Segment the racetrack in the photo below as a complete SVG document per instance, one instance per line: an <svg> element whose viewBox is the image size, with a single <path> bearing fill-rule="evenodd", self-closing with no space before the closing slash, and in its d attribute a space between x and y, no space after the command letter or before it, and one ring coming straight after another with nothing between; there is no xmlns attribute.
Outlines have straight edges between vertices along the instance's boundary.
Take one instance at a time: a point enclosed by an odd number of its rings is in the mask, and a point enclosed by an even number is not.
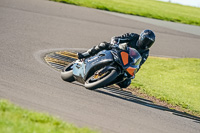
<svg viewBox="0 0 200 133"><path fill-rule="evenodd" d="M113 132L122 133L139 132L143 133L147 132L158 133L162 132L179 133L200 133L199 118L185 115L179 112L174 112L164 107L154 105L151 101L139 98L127 92L111 88L99 89L95 91L86 90L82 85L75 83L68 83L61 80L59 72L53 69L45 63L43 58L45 54L53 51L66 50L82 50L87 49L103 41L109 41L110 37L128 32L135 32L139 33L144 29L149 28L155 31L156 35L156 42L150 51L151 55L175 57L191 57L200 58L199 50L200 36L163 27L139 21L110 14L97 10L52 2L45 0L0 0L0 60L1 64L0 71L0 98L5 98L10 100L15 103L27 108L44 112L48 112L68 121L80 126L86 126L108 133Z"/></svg>

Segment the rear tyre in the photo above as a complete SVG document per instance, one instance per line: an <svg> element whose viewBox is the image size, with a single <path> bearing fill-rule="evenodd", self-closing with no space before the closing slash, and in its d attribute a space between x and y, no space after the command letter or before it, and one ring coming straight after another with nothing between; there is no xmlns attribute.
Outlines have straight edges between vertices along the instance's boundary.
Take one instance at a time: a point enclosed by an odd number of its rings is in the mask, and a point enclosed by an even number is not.
<svg viewBox="0 0 200 133"><path fill-rule="evenodd" d="M92 90L103 87L107 86L108 84L115 80L118 75L117 71L115 70L110 70L106 72L100 76L98 76L94 75L90 77L90 78L86 80L85 84L85 88Z"/></svg>
<svg viewBox="0 0 200 133"><path fill-rule="evenodd" d="M71 63L63 69L61 73L61 77L64 81L71 82L75 81L75 78L73 76L73 68L72 70L73 63Z"/></svg>

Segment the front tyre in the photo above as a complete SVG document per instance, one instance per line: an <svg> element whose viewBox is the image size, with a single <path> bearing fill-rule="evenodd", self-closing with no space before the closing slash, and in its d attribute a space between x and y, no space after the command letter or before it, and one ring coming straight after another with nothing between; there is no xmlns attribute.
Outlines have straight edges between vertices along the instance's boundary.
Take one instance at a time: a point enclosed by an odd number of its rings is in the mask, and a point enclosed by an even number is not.
<svg viewBox="0 0 200 133"><path fill-rule="evenodd" d="M71 63L63 69L61 73L61 77L64 81L71 82L75 81L74 77L73 76L73 68L72 70L73 63Z"/></svg>
<svg viewBox="0 0 200 133"><path fill-rule="evenodd" d="M127 79L117 84L120 88L127 88L131 83L131 79Z"/></svg>
<svg viewBox="0 0 200 133"><path fill-rule="evenodd" d="M108 71L100 75L95 74L88 79L86 80L85 84L85 88L92 90L103 87L107 86L108 84L115 80L118 75L117 71L115 70L108 70Z"/></svg>

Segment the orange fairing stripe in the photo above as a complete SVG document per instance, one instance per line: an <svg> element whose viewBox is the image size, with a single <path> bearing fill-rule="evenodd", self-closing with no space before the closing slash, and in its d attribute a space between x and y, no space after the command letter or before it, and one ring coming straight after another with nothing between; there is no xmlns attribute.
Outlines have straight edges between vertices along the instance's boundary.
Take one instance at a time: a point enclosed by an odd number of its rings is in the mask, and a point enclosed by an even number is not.
<svg viewBox="0 0 200 133"><path fill-rule="evenodd" d="M129 74L133 76L134 76L134 73L136 69L131 67L129 67L126 69Z"/></svg>
<svg viewBox="0 0 200 133"><path fill-rule="evenodd" d="M125 52L121 52L121 54L122 60L124 65L128 64L128 53Z"/></svg>

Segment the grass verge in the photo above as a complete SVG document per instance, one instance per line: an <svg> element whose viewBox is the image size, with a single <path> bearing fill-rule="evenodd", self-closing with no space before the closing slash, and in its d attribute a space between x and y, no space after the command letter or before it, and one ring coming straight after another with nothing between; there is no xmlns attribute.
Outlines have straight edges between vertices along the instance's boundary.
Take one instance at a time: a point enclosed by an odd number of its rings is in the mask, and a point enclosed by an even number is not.
<svg viewBox="0 0 200 133"><path fill-rule="evenodd" d="M146 17L152 18L169 21L176 22L184 23L187 24L196 25L200 26L200 8L193 7L180 5L167 2L163 2L155 0L105 0L52 0L50 1L54 1L82 6L93 8L110 11L114 12L118 12L128 14Z"/></svg>
<svg viewBox="0 0 200 133"><path fill-rule="evenodd" d="M140 92L144 93L166 102L175 106L179 106L183 108L184 109L188 110L193 113L192 114L200 116L200 79L200 59L192 58L181 58L177 59L163 58L152 58L150 57L145 63L137 74L131 85L133 89L134 88L139 89Z"/></svg>
<svg viewBox="0 0 200 133"><path fill-rule="evenodd" d="M66 123L60 120L49 115L43 113L39 113L26 110L14 105L9 102L5 100L0 100L0 133L95 133L95 131L93 131L87 128L78 128L71 124Z"/></svg>

